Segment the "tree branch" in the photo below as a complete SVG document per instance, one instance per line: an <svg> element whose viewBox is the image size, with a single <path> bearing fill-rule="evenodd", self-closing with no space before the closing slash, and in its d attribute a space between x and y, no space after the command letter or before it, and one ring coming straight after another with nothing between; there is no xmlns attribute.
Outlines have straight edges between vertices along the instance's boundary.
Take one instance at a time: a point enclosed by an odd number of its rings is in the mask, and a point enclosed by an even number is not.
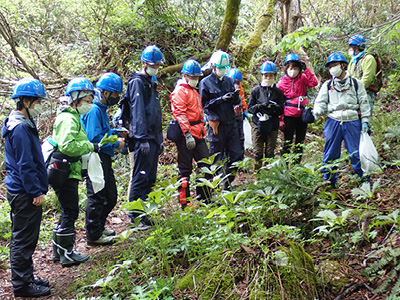
<svg viewBox="0 0 400 300"><path fill-rule="evenodd" d="M227 51L229 45L232 39L232 37L238 23L238 19L240 7L241 0L227 0L226 8L223 23L222 23L218 39L215 46L215 50L220 50Z"/></svg>

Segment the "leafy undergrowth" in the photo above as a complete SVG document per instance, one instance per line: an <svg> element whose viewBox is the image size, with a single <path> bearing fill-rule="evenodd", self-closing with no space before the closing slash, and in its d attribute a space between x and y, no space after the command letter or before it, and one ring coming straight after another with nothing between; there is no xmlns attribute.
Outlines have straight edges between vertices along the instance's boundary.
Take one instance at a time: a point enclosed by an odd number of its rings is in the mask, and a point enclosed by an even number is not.
<svg viewBox="0 0 400 300"><path fill-rule="evenodd" d="M395 299L400 290L399 272L400 216L400 182L398 135L398 125L394 124L393 117L400 114L394 107L392 115L378 114L373 121L373 138L380 154L382 170L371 177L372 185L362 184L352 173L346 153L334 164L338 167L339 185L333 190L321 177L323 140L321 136L322 123L312 124L302 164L293 164L294 157L280 158L265 161L264 166L257 174L252 173L252 161L248 158L238 164L239 170L232 192L221 191L218 187L224 178L219 173L220 165L199 170L214 175L214 181L198 180L205 186L214 189L212 204L207 205L193 200L198 208L182 211L177 204L177 174L173 144L167 144L165 153L160 157L161 163L157 184L146 206L146 211L157 223L150 231L140 232L133 230L126 215L129 206L126 202L125 194L129 172L127 157L118 157L114 166L118 180L120 202L110 216L108 225L114 228L119 235L118 243L107 247L88 247L85 242L83 213L77 223L77 251L91 254L91 260L80 266L65 269L51 262L51 229L59 212L53 191L47 196L39 245L34 256L35 271L39 277L48 278L52 285L52 295L46 299L287 299ZM7 203L3 201L0 216L1 241L0 246L0 257L3 267L0 271L0 299L13 299L7 257L10 224ZM80 185L81 199L85 198L84 186ZM80 205L83 212L86 203L83 199ZM194 174L191 182L197 181Z"/></svg>

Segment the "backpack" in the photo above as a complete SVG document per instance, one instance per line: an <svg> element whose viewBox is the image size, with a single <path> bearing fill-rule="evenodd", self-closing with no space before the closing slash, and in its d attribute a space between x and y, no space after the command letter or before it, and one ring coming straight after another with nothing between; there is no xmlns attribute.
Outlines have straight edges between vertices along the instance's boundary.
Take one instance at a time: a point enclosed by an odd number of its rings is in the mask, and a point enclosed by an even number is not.
<svg viewBox="0 0 400 300"><path fill-rule="evenodd" d="M356 79L352 77L350 77L351 80L354 86L356 94L357 102L357 104L359 104L358 89L358 83ZM328 103L330 100L329 91L331 88L332 83L332 79L328 82L327 86L328 94L327 92L328 99Z"/></svg>
<svg viewBox="0 0 400 300"><path fill-rule="evenodd" d="M372 55L374 58L377 64L376 72L374 81L370 85L369 87L366 87L366 89L375 93L379 92L383 85L383 72L382 67L381 60L377 54L372 52L371 53L367 53L363 55L361 59L356 63L355 69L356 71L359 62L367 55ZM363 71L361 67L360 68L360 78L362 77L363 73Z"/></svg>

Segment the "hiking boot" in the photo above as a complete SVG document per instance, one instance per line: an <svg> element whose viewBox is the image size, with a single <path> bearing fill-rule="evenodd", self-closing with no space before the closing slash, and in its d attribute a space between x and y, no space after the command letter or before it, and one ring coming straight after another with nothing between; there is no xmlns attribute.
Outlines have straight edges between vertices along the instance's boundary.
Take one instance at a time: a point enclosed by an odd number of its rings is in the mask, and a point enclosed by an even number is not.
<svg viewBox="0 0 400 300"><path fill-rule="evenodd" d="M107 245L112 244L114 240L114 236L108 236L103 233L103 234L99 239L92 241L91 240L87 240L87 244L90 245Z"/></svg>
<svg viewBox="0 0 400 300"><path fill-rule="evenodd" d="M102 235L111 236L115 236L115 234L116 234L114 230L109 228L105 228L102 233Z"/></svg>
<svg viewBox="0 0 400 300"><path fill-rule="evenodd" d="M144 231L150 229L155 224L153 220L149 217L145 215L141 217L138 217L139 221L139 222L136 226L136 221L135 223L136 218L132 219L131 221L132 223L138 231L139 230Z"/></svg>
<svg viewBox="0 0 400 300"><path fill-rule="evenodd" d="M33 284L34 283L38 285L49 287L50 285L48 280L46 279L37 278L33 280Z"/></svg>
<svg viewBox="0 0 400 300"><path fill-rule="evenodd" d="M38 297L45 296L50 294L50 288L46 286L42 285L39 285L34 282L30 282L28 285L20 289L16 290L14 290L14 296L17 297Z"/></svg>

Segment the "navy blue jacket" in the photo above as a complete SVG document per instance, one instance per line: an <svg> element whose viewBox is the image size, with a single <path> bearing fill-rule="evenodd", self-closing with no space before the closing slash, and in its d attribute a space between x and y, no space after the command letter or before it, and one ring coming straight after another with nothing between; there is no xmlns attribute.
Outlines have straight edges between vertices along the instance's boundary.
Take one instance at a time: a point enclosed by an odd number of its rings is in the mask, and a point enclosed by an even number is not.
<svg viewBox="0 0 400 300"><path fill-rule="evenodd" d="M240 105L240 97L238 94L236 100L226 102L222 100L222 96L229 92L235 92L234 79L227 76L224 76L221 80L217 78L213 71L212 73L203 79L201 81L199 85L199 93L202 99L203 108L206 115L208 115L210 120L219 120L222 124L227 123L231 123L235 121L235 117L234 108L235 105Z"/></svg>
<svg viewBox="0 0 400 300"><path fill-rule="evenodd" d="M161 107L155 82L151 80L151 77L145 74L137 72L132 72L125 94L128 98L130 109L131 120L129 126L129 137L134 139L143 140L154 140L161 145L163 139L162 134Z"/></svg>
<svg viewBox="0 0 400 300"><path fill-rule="evenodd" d="M81 122L86 133L89 141L93 143L99 143L106 133L110 136L116 132L110 128L109 119L107 112L108 106L99 102L98 94L97 93L94 102L90 111L86 114L81 117ZM118 140L114 145L110 143L103 145L100 149L101 152L106 154L112 157L114 154L114 148L118 148L120 144Z"/></svg>
<svg viewBox="0 0 400 300"><path fill-rule="evenodd" d="M2 130L2 137L5 138L5 159L7 175L5 181L7 190L12 193L26 193L33 198L46 194L48 190L48 180L47 173L44 161L37 129L33 121L27 118L21 113L17 111L12 111L4 122Z"/></svg>

